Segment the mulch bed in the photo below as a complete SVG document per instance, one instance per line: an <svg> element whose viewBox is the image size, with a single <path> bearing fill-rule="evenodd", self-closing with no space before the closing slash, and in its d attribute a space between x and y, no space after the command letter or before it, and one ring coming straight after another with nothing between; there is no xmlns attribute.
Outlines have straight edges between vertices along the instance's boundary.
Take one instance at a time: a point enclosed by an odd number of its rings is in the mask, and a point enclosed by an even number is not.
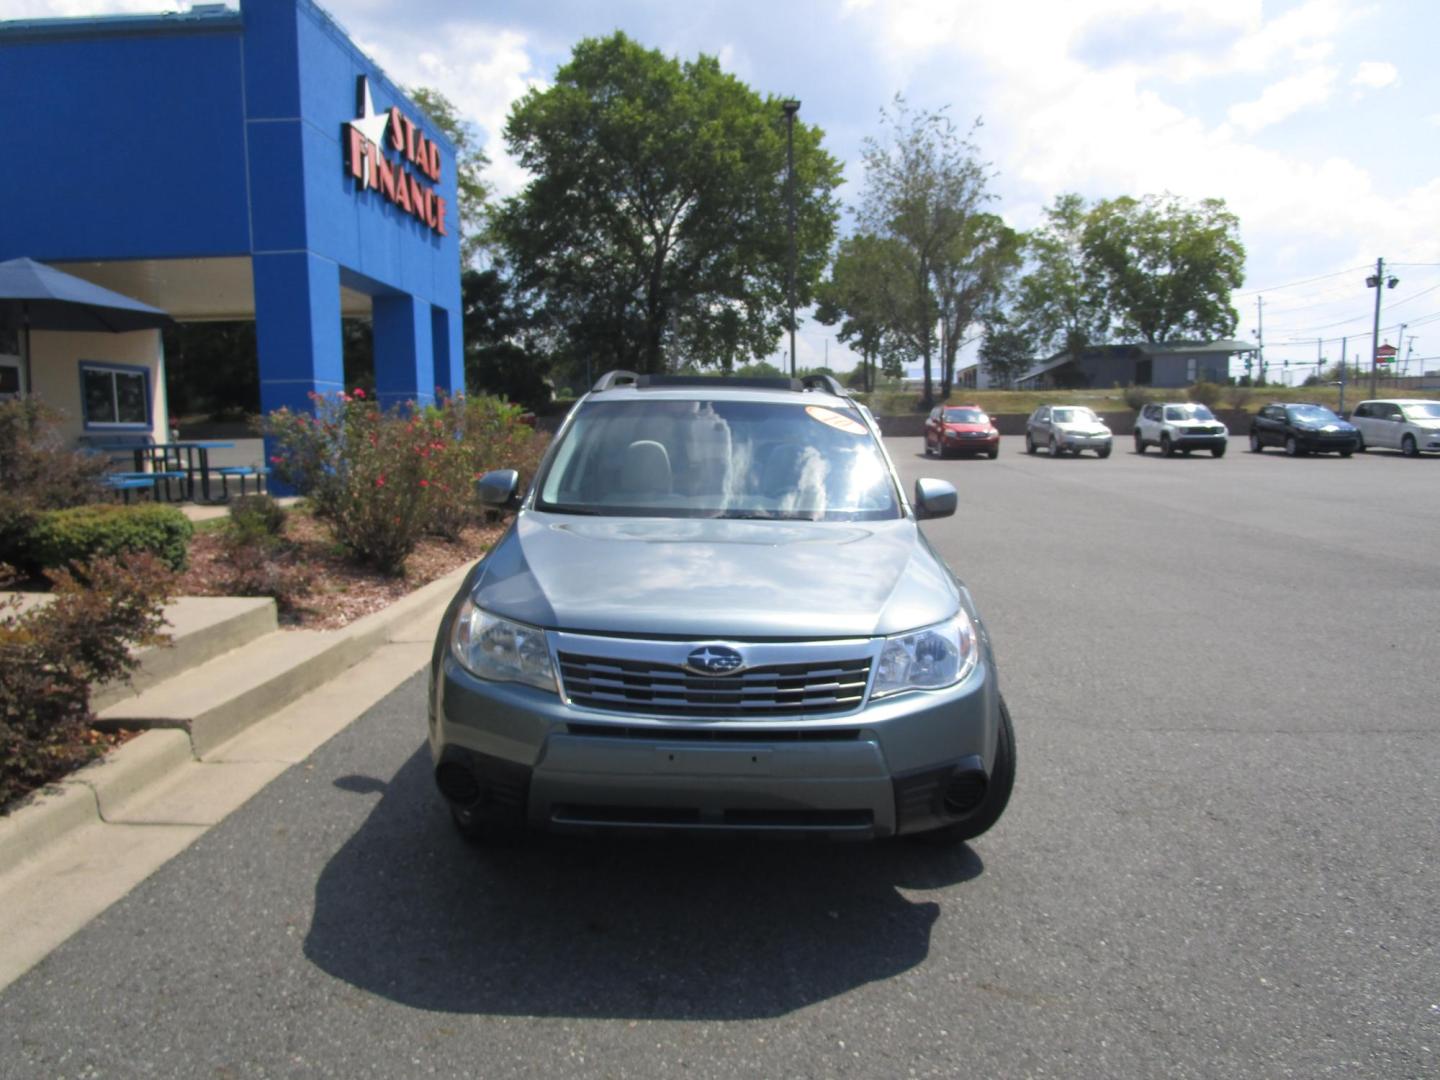
<svg viewBox="0 0 1440 1080"><path fill-rule="evenodd" d="M499 538L505 526L468 527L456 542L431 537L423 538L408 559L403 577L391 577L353 564L330 538L322 523L300 508L288 512L284 537L290 549L285 558L305 571L310 579L309 588L280 611L283 626L307 629L332 629L342 627L363 616L379 610L416 589L484 555ZM221 532L215 530L197 533L191 543L188 569L181 575L175 593L184 596L233 595L227 586L230 579Z"/></svg>

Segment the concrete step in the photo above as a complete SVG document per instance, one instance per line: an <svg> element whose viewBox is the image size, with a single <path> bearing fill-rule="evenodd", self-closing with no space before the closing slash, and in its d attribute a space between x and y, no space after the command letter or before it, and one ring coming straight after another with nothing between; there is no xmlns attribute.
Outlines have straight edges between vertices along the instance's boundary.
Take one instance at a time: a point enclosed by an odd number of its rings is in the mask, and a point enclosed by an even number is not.
<svg viewBox="0 0 1440 1080"><path fill-rule="evenodd" d="M99 712L126 699L134 697L164 682L277 630L276 602L269 598L201 597L179 597L166 606L165 615L170 643L143 648L138 654L140 663L129 682L116 681L94 689L91 696L91 707Z"/></svg>
<svg viewBox="0 0 1440 1080"><path fill-rule="evenodd" d="M202 757L262 717L267 716L342 673L375 645L352 635L303 631L272 632L99 711L99 727L183 728L189 732L194 756Z"/></svg>

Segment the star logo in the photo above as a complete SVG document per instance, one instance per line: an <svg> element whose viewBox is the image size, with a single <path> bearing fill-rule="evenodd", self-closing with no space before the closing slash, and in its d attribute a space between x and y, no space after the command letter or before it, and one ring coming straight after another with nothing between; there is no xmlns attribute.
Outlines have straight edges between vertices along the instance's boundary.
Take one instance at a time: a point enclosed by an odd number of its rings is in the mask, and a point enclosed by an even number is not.
<svg viewBox="0 0 1440 1080"><path fill-rule="evenodd" d="M371 159L378 153L387 132L391 117L389 112L376 113L368 83L368 76L362 75L357 78L356 105L357 118L348 125L375 149L365 155L363 182L370 183L370 172L374 167Z"/></svg>
<svg viewBox="0 0 1440 1080"><path fill-rule="evenodd" d="M707 645L691 651L686 658L685 667L694 672L709 675L720 675L737 673L743 665L743 657L737 650L723 645Z"/></svg>

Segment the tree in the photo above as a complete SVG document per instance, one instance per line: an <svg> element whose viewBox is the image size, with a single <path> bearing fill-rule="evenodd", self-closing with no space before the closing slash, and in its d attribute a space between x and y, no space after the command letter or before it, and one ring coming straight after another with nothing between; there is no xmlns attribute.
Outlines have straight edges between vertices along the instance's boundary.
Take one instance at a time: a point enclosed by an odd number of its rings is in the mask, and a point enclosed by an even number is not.
<svg viewBox="0 0 1440 1080"><path fill-rule="evenodd" d="M540 408L551 399L551 388L547 380L550 364L548 358L534 348L532 340L533 319L516 298L507 280L498 269L492 267L484 271L468 270L462 274L462 314L465 344L465 379L467 388L501 396L532 409Z"/></svg>
<svg viewBox="0 0 1440 1080"><path fill-rule="evenodd" d="M1027 238L1026 249L1031 268L1017 285L1012 321L1030 337L1032 351L1046 357L1062 349L1077 357L1089 344L1105 341L1110 320L1096 266L1087 258L1084 239L1089 210L1082 196L1072 193L1059 195L1052 206L1045 209L1046 222Z"/></svg>
<svg viewBox="0 0 1440 1080"><path fill-rule="evenodd" d="M987 320L979 352L980 361L986 374L1003 389L1010 389L1017 378L1025 372L1032 364L1029 335L1024 329L1009 322L1002 313L996 312Z"/></svg>
<svg viewBox="0 0 1440 1080"><path fill-rule="evenodd" d="M971 137L961 137L944 112L912 112L902 96L897 95L890 109L881 111L882 125L889 130L884 138L868 137L863 150L867 184L858 215L862 227L874 235L894 241L894 278L878 297L885 306L887 321L909 350L922 358L924 377L923 404L932 404L932 354L936 324L941 314L936 287L935 273L956 257L956 246L970 218L988 198L989 168L977 160Z"/></svg>
<svg viewBox="0 0 1440 1080"><path fill-rule="evenodd" d="M700 365L724 365L769 354L788 319L786 284L790 255L786 202L786 129L779 99L757 94L704 55L686 63L640 46L618 31L606 38L582 40L548 89L531 91L514 106L505 129L506 145L534 178L522 192L504 202L495 216L494 233L544 322L565 329L575 354L645 372L664 371L672 355ZM796 301L808 306L833 237L837 206L832 193L842 180L839 164L821 148L821 130L797 121L794 125L797 250Z"/></svg>
<svg viewBox="0 0 1440 1080"><path fill-rule="evenodd" d="M1100 202L1087 217L1082 239L1087 261L1101 287L1110 316L1122 339L1158 344L1174 340L1226 337L1233 335L1239 316L1230 303L1230 291L1242 285L1245 253L1238 235L1238 218L1226 209L1223 199L1205 199L1192 205L1172 195L1135 199L1127 196Z"/></svg>
<svg viewBox="0 0 1440 1080"><path fill-rule="evenodd" d="M887 306L884 296L895 256L888 248L892 242L867 234L858 234L842 241L827 279L820 284L815 318L824 325L840 324L837 336L861 354L862 389L869 391L874 389L877 360L883 365L898 344L887 320Z"/></svg>
<svg viewBox="0 0 1440 1080"><path fill-rule="evenodd" d="M996 306L1005 290L1010 276L1021 264L1022 238L996 215L988 213L971 213L966 218L957 236L942 250L934 271L935 289L940 316L941 346L941 400L947 400L953 383L956 359L959 349L969 342L971 327Z"/></svg>
<svg viewBox="0 0 1440 1080"><path fill-rule="evenodd" d="M457 199L460 222L459 234L462 268L476 264L487 245L486 234L491 187L483 178L483 172L491 161L480 146L481 136L473 123L461 117L452 102L438 90L422 86L407 89L408 96L448 138L455 147Z"/></svg>

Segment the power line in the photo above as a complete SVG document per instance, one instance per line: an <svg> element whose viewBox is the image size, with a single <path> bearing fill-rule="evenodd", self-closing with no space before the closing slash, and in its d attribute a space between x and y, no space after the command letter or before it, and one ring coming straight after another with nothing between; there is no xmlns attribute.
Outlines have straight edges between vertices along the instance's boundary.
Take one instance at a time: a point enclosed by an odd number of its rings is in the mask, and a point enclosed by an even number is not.
<svg viewBox="0 0 1440 1080"><path fill-rule="evenodd" d="M1338 321L1306 327L1287 328L1286 333L1304 333L1311 330L1322 330L1346 325L1352 323L1366 321L1370 316L1357 316ZM1440 289L1440 284L1431 287L1398 300L1393 301L1387 306L1391 309Z"/></svg>
<svg viewBox="0 0 1440 1080"><path fill-rule="evenodd" d="M1363 271L1369 269L1368 265L1347 269L1324 275L1272 287L1246 290L1232 294L1232 296L1246 296L1275 291L1295 287L1349 274Z"/></svg>

